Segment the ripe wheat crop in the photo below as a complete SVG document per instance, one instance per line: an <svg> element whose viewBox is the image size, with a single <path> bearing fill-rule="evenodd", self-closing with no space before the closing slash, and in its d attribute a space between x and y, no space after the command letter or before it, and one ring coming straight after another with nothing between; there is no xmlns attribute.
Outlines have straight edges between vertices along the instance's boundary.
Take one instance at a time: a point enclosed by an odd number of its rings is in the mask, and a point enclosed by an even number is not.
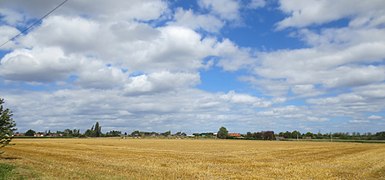
<svg viewBox="0 0 385 180"><path fill-rule="evenodd" d="M265 141L219 140L161 139L112 139L107 138L89 139L16 139L12 141L17 145L6 148L6 158L0 159L0 163L7 163L17 167L14 172L20 176L28 178L47 179L283 179L385 179L385 144L338 143L332 142L287 142Z"/></svg>

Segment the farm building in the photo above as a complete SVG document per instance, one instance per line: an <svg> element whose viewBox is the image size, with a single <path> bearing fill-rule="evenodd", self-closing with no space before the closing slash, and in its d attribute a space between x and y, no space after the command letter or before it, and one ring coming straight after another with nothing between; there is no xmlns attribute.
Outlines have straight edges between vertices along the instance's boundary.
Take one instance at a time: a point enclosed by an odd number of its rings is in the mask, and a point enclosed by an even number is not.
<svg viewBox="0 0 385 180"><path fill-rule="evenodd" d="M228 133L229 138L230 137L237 138L241 138L241 134L239 133Z"/></svg>

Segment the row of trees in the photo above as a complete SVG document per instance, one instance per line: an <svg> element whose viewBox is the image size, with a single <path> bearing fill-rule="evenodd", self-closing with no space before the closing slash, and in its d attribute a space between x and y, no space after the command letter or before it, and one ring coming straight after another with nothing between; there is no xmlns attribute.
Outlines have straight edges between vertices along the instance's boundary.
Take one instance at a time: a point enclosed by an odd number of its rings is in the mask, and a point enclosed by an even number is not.
<svg viewBox="0 0 385 180"><path fill-rule="evenodd" d="M248 139L253 140L272 140L276 139L276 137L288 139L328 139L332 138L336 139L359 140L385 140L385 131L374 133L364 133L362 134L358 132L348 133L336 132L338 133L324 133L326 134L308 132L304 133L294 130L296 131L288 132L290 131L282 132L281 132L275 135L273 131L269 131L255 132L254 133L248 132L246 134L242 134L240 138ZM217 133L217 137L221 139L225 139L234 138L230 136L229 135L228 131L225 127L221 127ZM211 136L205 136L208 137L213 137ZM200 134L204 134L206 133L202 133ZM207 133L205 134L209 134L211 133Z"/></svg>
<svg viewBox="0 0 385 180"><path fill-rule="evenodd" d="M296 131L289 132L289 131L274 134L274 131L248 132L237 137L230 136L228 131L225 127L221 127L217 133L208 132L204 133L193 133L193 137L205 138L209 138L230 139L239 138L253 140L273 140L277 137L287 139L331 139L329 138L337 139L360 140L385 140L385 132L369 133L364 133L362 134L358 132L348 133L327 133L323 134L319 133L310 133L312 132L303 133ZM185 137L188 135L183 132L177 132L173 135L170 130L162 133L154 132L134 131L130 134L124 133L123 135L121 131L112 130L106 133L102 133L102 128L98 121L97 123L90 128L92 129L87 129L83 135L79 129L66 129L63 131L57 131L55 132L47 131L43 133L38 133L31 129L24 133L24 136L46 136L53 137L57 136L64 137L116 137L121 136L144 137L160 137L158 136L167 137ZM3 140L8 143L12 137L8 135L8 140Z"/></svg>
<svg viewBox="0 0 385 180"><path fill-rule="evenodd" d="M221 127L217 133L217 137L221 139L227 139L242 138L252 140L275 140L275 136L274 131L270 131L254 132L255 133L248 132L245 134L238 134L241 136L237 137L231 136L228 131L225 127Z"/></svg>
<svg viewBox="0 0 385 180"><path fill-rule="evenodd" d="M75 130L67 129L63 130L65 131L59 131L53 132L49 131L41 132L37 132L31 129L27 130L26 132L22 134L18 134L19 136L23 136L54 137L114 137L125 136L140 137L161 136L166 137L173 136L180 137L187 136L187 134L183 132L176 132L175 134L171 134L171 131L167 131L162 133L155 132L151 132L137 131L139 130L134 131L130 134L124 133L123 135L121 131L112 130L104 134L102 131L102 127L100 126L99 122L95 122L97 123L90 128L92 129L88 129L82 134L79 129L73 129Z"/></svg>
<svg viewBox="0 0 385 180"><path fill-rule="evenodd" d="M80 133L80 129L72 129L74 130L68 129L63 130L65 131L61 131L51 132L50 130L43 132L37 132L31 129L28 129L24 134L24 136L44 136L53 137L57 136L72 137L81 137L83 134ZM21 134L16 134L19 135Z"/></svg>
<svg viewBox="0 0 385 180"><path fill-rule="evenodd" d="M277 139L274 137L276 137L274 133L274 131L263 131L261 132L253 132L255 133L247 132L244 136L245 139L254 140L273 140Z"/></svg>
<svg viewBox="0 0 385 180"><path fill-rule="evenodd" d="M105 134L102 133L102 128L99 123L100 122L96 122L95 125L92 126L91 129L87 129L83 135L80 131L80 129L72 129L74 130L68 129L63 130L65 131L60 131L52 132L49 130L50 131L41 132L37 132L31 129L28 130L22 135L27 136L36 136L55 137L112 137L121 136L121 131L117 131L113 130L108 132Z"/></svg>
<svg viewBox="0 0 385 180"><path fill-rule="evenodd" d="M171 133L171 131L167 131L162 133L154 132L149 132L141 131L135 130L137 131L133 131L130 135L133 137L153 137L164 136L162 137L176 136L178 137L187 136L187 134L183 132L178 132L174 134Z"/></svg>
<svg viewBox="0 0 385 180"><path fill-rule="evenodd" d="M314 133L310 132L302 133L298 131L293 131L291 132L287 131L285 132L281 132L277 135L280 137L291 139L297 139L295 138L302 139L328 139L332 138L336 139L357 140L385 140L385 131L374 133L362 133L356 132L350 133L346 132L326 133L323 134L319 132L320 133Z"/></svg>

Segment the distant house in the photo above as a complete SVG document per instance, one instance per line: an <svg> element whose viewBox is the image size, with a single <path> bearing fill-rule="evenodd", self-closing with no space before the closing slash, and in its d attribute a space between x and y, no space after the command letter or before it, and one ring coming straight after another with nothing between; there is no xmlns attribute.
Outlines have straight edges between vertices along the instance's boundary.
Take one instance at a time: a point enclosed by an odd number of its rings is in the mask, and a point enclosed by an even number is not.
<svg viewBox="0 0 385 180"><path fill-rule="evenodd" d="M187 137L191 138L196 137L196 136L192 134L188 134Z"/></svg>
<svg viewBox="0 0 385 180"><path fill-rule="evenodd" d="M277 136L275 137L277 141L284 141L285 139L285 137L281 137Z"/></svg>
<svg viewBox="0 0 385 180"><path fill-rule="evenodd" d="M43 132L37 132L39 133L35 133L34 136L35 137L44 137L45 136Z"/></svg>
<svg viewBox="0 0 385 180"><path fill-rule="evenodd" d="M26 134L17 132L13 135L16 136L26 136L24 135Z"/></svg>
<svg viewBox="0 0 385 180"><path fill-rule="evenodd" d="M241 138L241 134L239 133L228 133L228 136L234 138Z"/></svg>
<svg viewBox="0 0 385 180"><path fill-rule="evenodd" d="M46 134L46 136L51 137L62 137L65 135L61 133L48 133L50 134Z"/></svg>

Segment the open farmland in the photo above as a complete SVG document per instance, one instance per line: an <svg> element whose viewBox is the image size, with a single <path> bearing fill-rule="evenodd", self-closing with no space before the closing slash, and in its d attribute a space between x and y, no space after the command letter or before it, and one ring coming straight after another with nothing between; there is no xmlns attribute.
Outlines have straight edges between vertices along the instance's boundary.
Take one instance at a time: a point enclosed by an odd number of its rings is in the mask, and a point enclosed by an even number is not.
<svg viewBox="0 0 385 180"><path fill-rule="evenodd" d="M12 141L17 145L4 148L7 151L0 160L0 164L8 164L16 167L12 172L18 177L45 179L127 179L175 179L179 178L224 179L236 178L241 179L274 178L307 179L381 179L385 179L385 144L338 143L322 142L288 142L225 140L137 139L113 139L102 138L98 139L16 139Z"/></svg>

